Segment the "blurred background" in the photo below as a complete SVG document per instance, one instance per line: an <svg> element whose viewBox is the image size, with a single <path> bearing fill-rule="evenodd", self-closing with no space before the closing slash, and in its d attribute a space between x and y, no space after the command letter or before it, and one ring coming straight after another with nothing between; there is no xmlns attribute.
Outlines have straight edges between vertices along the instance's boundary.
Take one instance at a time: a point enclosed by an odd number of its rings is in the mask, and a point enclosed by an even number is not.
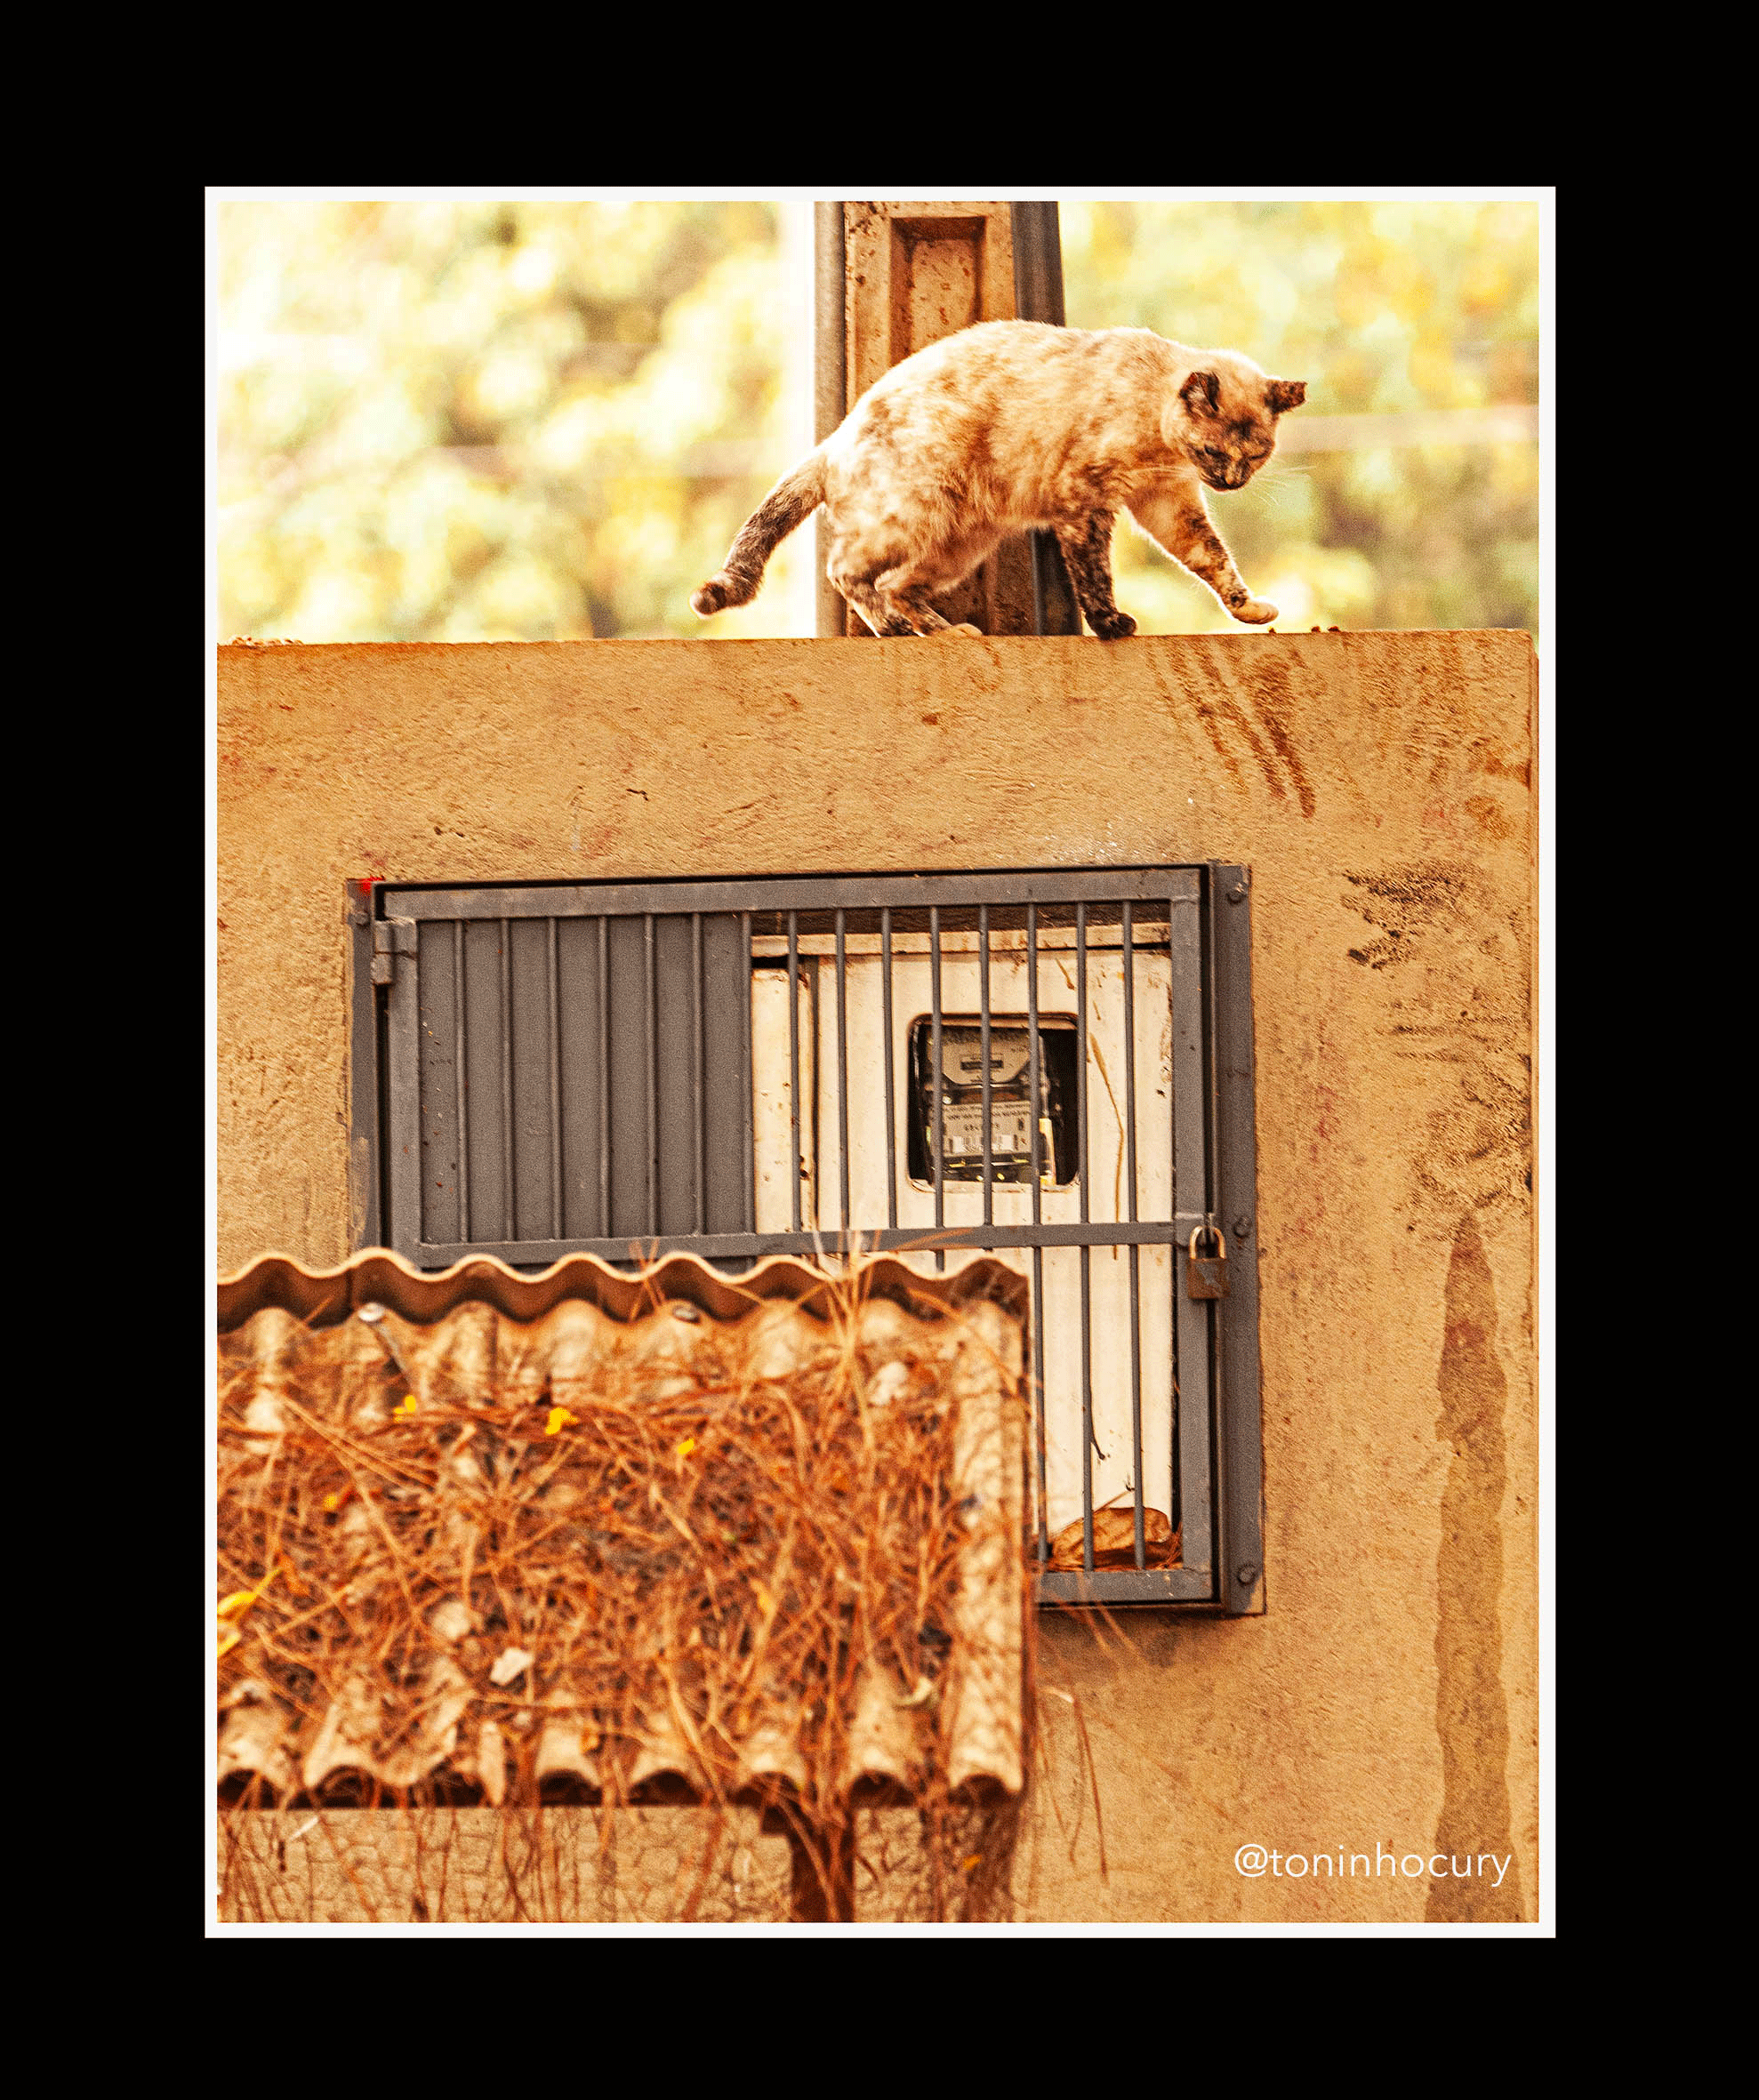
<svg viewBox="0 0 1759 2100"><path fill-rule="evenodd" d="M803 528L779 549L756 602L703 623L687 604L764 492L812 445L811 204L325 202L291 200L219 204L219 635L323 642L808 635L814 631L814 533ZM1280 605L1281 628L1538 628L1538 205L1527 203L1062 203L1066 317L1072 326L1145 325L1187 344L1241 349L1275 374L1308 381L1307 405L1285 421L1277 456L1244 492L1212 500L1213 515L1253 590ZM1233 630L1214 597L1125 525L1114 545L1118 600L1146 633Z"/></svg>

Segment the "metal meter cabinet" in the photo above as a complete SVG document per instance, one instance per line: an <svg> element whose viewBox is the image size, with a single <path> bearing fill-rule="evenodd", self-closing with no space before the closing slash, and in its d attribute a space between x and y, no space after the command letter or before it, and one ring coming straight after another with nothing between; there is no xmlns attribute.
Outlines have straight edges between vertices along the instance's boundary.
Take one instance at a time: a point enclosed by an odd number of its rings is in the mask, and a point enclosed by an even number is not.
<svg viewBox="0 0 1759 2100"><path fill-rule="evenodd" d="M990 1251L1031 1273L1037 1431L1033 1505L1042 1599L1250 1614L1264 1609L1249 878L1240 866L438 887L377 883L350 893L355 984L351 1156L357 1238L435 1270L477 1254L537 1269L579 1251L619 1262L682 1250L736 1270L763 1257L893 1250L944 1268L948 1250Z"/></svg>

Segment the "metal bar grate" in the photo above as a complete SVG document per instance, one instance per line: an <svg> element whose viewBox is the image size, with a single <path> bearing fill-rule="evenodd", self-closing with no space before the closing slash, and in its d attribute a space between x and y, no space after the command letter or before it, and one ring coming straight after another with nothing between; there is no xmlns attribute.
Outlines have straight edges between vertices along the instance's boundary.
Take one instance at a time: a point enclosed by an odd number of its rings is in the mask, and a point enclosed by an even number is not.
<svg viewBox="0 0 1759 2100"><path fill-rule="evenodd" d="M1232 1302L1193 1302L1184 1288L1184 1250L1193 1230L1217 1227L1225 1146L1236 1180L1251 1173L1249 910L1242 870L1155 869L374 891L374 914L401 922L385 1004L387 1238L411 1261L431 1269L478 1254L534 1269L581 1252L622 1262L680 1249L735 1269L774 1254L823 1260L889 1250L944 1271L953 1258L990 1251L1031 1277L1030 1516L1044 1597L1257 1610L1258 1424L1229 1427L1257 1399L1255 1238L1230 1246L1230 1275L1251 1284L1249 1337ZM1252 1206L1231 1194L1230 1221Z"/></svg>

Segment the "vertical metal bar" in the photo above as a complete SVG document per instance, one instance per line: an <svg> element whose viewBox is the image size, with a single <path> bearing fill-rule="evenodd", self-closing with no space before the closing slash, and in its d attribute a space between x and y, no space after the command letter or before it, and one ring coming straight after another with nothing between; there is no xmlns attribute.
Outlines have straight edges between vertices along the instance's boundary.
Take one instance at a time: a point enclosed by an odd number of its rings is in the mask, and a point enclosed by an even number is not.
<svg viewBox="0 0 1759 2100"><path fill-rule="evenodd" d="M791 1153L790 1166L791 1230L798 1232L801 1230L800 1168L800 1117L799 1107L800 1073L799 1025L798 914L791 910L788 915L788 995L791 1068Z"/></svg>
<svg viewBox="0 0 1759 2100"><path fill-rule="evenodd" d="M851 1223L850 1207L849 1134L846 997L846 913L841 908L836 911L836 971L839 1158L839 1219L846 1244Z"/></svg>
<svg viewBox="0 0 1759 2100"><path fill-rule="evenodd" d="M743 1159L745 1230L755 1231L753 1090L755 1084L755 1063L752 1031L751 944L751 913L745 911L740 914L744 1054L747 1065L747 1082L743 1090Z"/></svg>
<svg viewBox="0 0 1759 2100"><path fill-rule="evenodd" d="M388 1152L390 1181L390 1226L394 1248L413 1262L418 1262L424 1233L421 1116L419 952L394 951L386 1014Z"/></svg>
<svg viewBox="0 0 1759 2100"><path fill-rule="evenodd" d="M1076 908L1078 978L1078 1073L1077 1094L1079 1190L1080 1218L1082 1222L1089 1222L1088 1162L1088 1033L1086 904L1079 902Z"/></svg>
<svg viewBox="0 0 1759 2100"><path fill-rule="evenodd" d="M548 977L549 990L551 1203L552 1238L559 1240L563 1234L561 1110L560 1106L559 985L558 943L558 921L554 916L548 918Z"/></svg>
<svg viewBox="0 0 1759 2100"><path fill-rule="evenodd" d="M984 1181L984 1222L986 1228L993 1223L992 1187L992 1086L990 1059L991 1023L990 998L989 915L987 904L979 906L980 1052L982 1062L982 1153Z"/></svg>
<svg viewBox="0 0 1759 2100"><path fill-rule="evenodd" d="M932 1039L933 1158L936 1230L938 1236L944 1222L941 976L941 958L938 907L930 907ZM936 1249L936 1270L944 1271L945 1265L944 1249Z"/></svg>
<svg viewBox="0 0 1759 2100"><path fill-rule="evenodd" d="M1015 201L1010 207L1016 316L1021 319L1043 322L1060 326L1064 324L1064 294L1058 205L1055 201Z"/></svg>
<svg viewBox="0 0 1759 2100"><path fill-rule="evenodd" d="M610 1187L612 1161L609 1106L611 1085L608 949L608 922L602 915L598 921L598 1009L599 1037L598 1081L599 1236L608 1238L611 1230Z"/></svg>
<svg viewBox="0 0 1759 2100"><path fill-rule="evenodd" d="M1035 1224L1040 1222L1041 1164L1040 1120L1041 1106L1041 1076L1037 985L1037 905L1029 903L1027 910L1027 944L1026 958L1029 1022L1029 1086L1031 1103L1031 1146L1032 1219Z"/></svg>
<svg viewBox="0 0 1759 2100"><path fill-rule="evenodd" d="M1137 1186L1133 979L1134 965L1132 904L1127 900L1122 904L1121 942L1126 1059L1125 1065L1127 1173L1128 1193L1128 1220L1134 1223L1137 1219Z"/></svg>
<svg viewBox="0 0 1759 2100"><path fill-rule="evenodd" d="M382 1062L380 1045L381 1003L370 973L373 950L372 884L357 879L348 881L350 975L348 1128L349 1136L348 1174L350 1253L385 1245L382 1092Z"/></svg>
<svg viewBox="0 0 1759 2100"><path fill-rule="evenodd" d="M1208 1207L1204 1146L1204 1086L1201 905L1183 886L1170 894L1169 912L1173 1207L1177 1213L1203 1213ZM1209 1383L1209 1316L1206 1303L1191 1299L1183 1286L1181 1249L1174 1248L1169 1264L1175 1354L1175 1433L1172 1475L1173 1520L1182 1532L1182 1563L1191 1571L1209 1576L1213 1571L1211 1479L1212 1438Z"/></svg>
<svg viewBox="0 0 1759 2100"><path fill-rule="evenodd" d="M645 977L644 1010L647 1118L647 1225L650 1237L657 1237L659 1229L658 1118L656 975L655 914L644 913L644 961Z"/></svg>
<svg viewBox="0 0 1759 2100"><path fill-rule="evenodd" d="M500 922L500 1035L503 1190L503 1238L510 1241L518 1236L515 1190L510 985L510 921L503 917Z"/></svg>
<svg viewBox="0 0 1759 2100"><path fill-rule="evenodd" d="M1225 900L1213 925L1212 967L1217 985L1217 1034L1216 1051L1221 1144L1214 1208L1233 1236L1230 1295L1217 1305L1217 1351L1221 1360L1217 1464L1225 1483L1225 1528L1218 1535L1218 1595L1230 1612L1264 1610L1261 1389L1257 1342L1258 1275L1249 876L1244 867L1225 867L1215 873Z"/></svg>
<svg viewBox="0 0 1759 2100"><path fill-rule="evenodd" d="M459 1163L460 1239L468 1243L471 1237L470 1213L469 1150L464 921L454 920L455 1082Z"/></svg>
<svg viewBox="0 0 1759 2100"><path fill-rule="evenodd" d="M1135 1558L1138 1569L1145 1567L1145 1510L1141 1409L1141 1352L1139 1247L1134 1241L1128 1249L1129 1277ZM1126 899L1121 906L1121 938L1125 1049L1127 1172L1129 1222L1137 1220L1137 1130L1133 982L1134 966L1132 904Z"/></svg>
<svg viewBox="0 0 1759 2100"><path fill-rule="evenodd" d="M1212 1223L1223 1200L1218 1190L1220 1160L1219 1108L1219 1075L1217 1066L1219 1030L1216 957L1217 868L1212 864L1206 870L1201 909L1204 924L1203 982L1204 990L1205 1163L1208 1196L1204 1210Z"/></svg>
<svg viewBox="0 0 1759 2100"><path fill-rule="evenodd" d="M1032 1247L1032 1324L1035 1435L1038 1489L1038 1559L1041 1568L1048 1559L1049 1549L1048 1526L1047 1487L1047 1441L1043 1328L1044 1310L1043 1248Z"/></svg>
<svg viewBox="0 0 1759 2100"><path fill-rule="evenodd" d="M1201 891L1205 1132L1206 1216L1214 1223L1225 1201L1220 1185L1221 1161L1219 1110L1221 1077L1217 924L1220 868L1212 862L1204 870ZM1211 1300L1198 1307L1205 1327L1209 1364L1212 1465L1211 1491L1214 1513L1213 1551L1221 1558L1229 1554L1231 1533L1228 1471L1225 1444L1225 1387L1219 1302ZM1226 1558L1217 1562L1217 1590L1224 1602L1230 1597Z"/></svg>
<svg viewBox="0 0 1759 2100"><path fill-rule="evenodd" d="M1064 301L1057 204L1053 201L1016 201L1010 208L1016 317L1020 319L1064 325ZM1034 632L1040 635L1080 635L1082 626L1054 533L1040 530L1031 533L1034 605Z"/></svg>
<svg viewBox="0 0 1759 2100"><path fill-rule="evenodd" d="M1080 1248L1081 1315L1082 1412L1083 1567L1089 1575L1095 1570L1091 1460L1093 1439L1091 1365L1090 1247L1083 1243ZM1088 1166L1087 944L1085 902L1076 906L1078 1008L1078 1146L1080 1222L1089 1222Z"/></svg>
<svg viewBox="0 0 1759 2100"><path fill-rule="evenodd" d="M890 1229L897 1228L897 1182L896 1157L895 1062L894 1058L891 912L888 906L881 911L882 967L882 1030L884 1040L884 1062L887 1167L888 1223Z"/></svg>
<svg viewBox="0 0 1759 2100"><path fill-rule="evenodd" d="M1037 985L1037 905L1029 902L1027 909L1027 977L1029 1022L1029 1083L1031 1103L1031 1196L1032 1222L1041 1222L1041 1164L1040 1116L1041 1102L1040 1053ZM1042 1248L1032 1248L1032 1328L1039 1530L1038 1556L1041 1567L1048 1557L1047 1501L1047 1444L1044 1375L1044 1292Z"/></svg>
<svg viewBox="0 0 1759 2100"><path fill-rule="evenodd" d="M693 1113L695 1172L695 1230L700 1234L706 1232L704 1036L704 996L702 925L701 913L691 914L693 962L694 1020L693 1035Z"/></svg>

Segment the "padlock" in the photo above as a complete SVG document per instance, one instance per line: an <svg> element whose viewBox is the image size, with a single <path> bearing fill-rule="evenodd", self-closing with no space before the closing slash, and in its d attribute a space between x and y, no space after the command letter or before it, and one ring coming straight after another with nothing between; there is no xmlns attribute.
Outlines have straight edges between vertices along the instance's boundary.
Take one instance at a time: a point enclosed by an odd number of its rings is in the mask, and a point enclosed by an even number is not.
<svg viewBox="0 0 1759 2100"><path fill-rule="evenodd" d="M1193 1231L1188 1247L1186 1278L1188 1296L1194 1300L1217 1300L1228 1295L1229 1285L1225 1266L1226 1252L1225 1238L1218 1228L1200 1226ZM1196 1250L1199 1239L1206 1230L1214 1230L1218 1252L1213 1256L1199 1256Z"/></svg>

